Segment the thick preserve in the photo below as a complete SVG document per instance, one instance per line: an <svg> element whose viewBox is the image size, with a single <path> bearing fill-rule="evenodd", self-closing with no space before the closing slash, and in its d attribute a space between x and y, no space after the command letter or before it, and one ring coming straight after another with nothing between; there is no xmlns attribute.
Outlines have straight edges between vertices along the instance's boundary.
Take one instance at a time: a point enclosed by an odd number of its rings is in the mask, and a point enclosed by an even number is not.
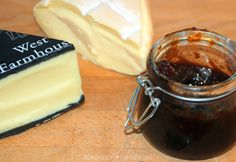
<svg viewBox="0 0 236 162"><path fill-rule="evenodd" d="M228 150L234 145L236 136L236 120L235 116L236 112L235 101L236 95L234 94L223 99L209 103L201 103L201 106L192 103L191 108L187 107L189 103L183 103L180 101L176 101L176 99L160 94L160 97L162 101L161 105L154 116L147 122L142 126L142 131L144 135L151 144L159 150L169 155L180 158L187 159L204 159L213 157L223 153ZM144 99L139 103L143 105L149 102L146 96L142 95ZM220 108L224 109L219 113L213 112L215 108ZM140 109L141 114L145 109ZM234 107L230 106L234 104ZM226 107L225 109L222 107ZM214 115L210 114L213 113Z"/></svg>
<svg viewBox="0 0 236 162"><path fill-rule="evenodd" d="M186 62L180 63L173 63L165 60L157 63L157 66L159 73L165 76L174 81L191 86L198 86L211 85L219 83L228 79L230 76L222 72L217 69L215 69L198 65L191 63Z"/></svg>
<svg viewBox="0 0 236 162"><path fill-rule="evenodd" d="M230 67L230 58L226 58L226 53L217 49L211 48L212 43L210 41L209 46L197 44L187 43L179 46L175 44L160 54L154 57L150 55L147 62L148 79L156 86L166 90L168 93L157 89L152 96L160 99L161 103L157 111L151 119L141 126L142 133L151 144L159 150L169 155L180 158L187 159L204 159L213 157L222 154L234 146L236 139L236 99L235 86L232 93L208 101L207 98L215 97L215 94L223 90L221 89L233 79L232 76L236 70ZM139 97L138 106L138 116L141 116L150 102L149 97L145 94L143 89ZM187 100L175 96L183 96L191 98ZM206 100L197 101L198 96L200 98L206 98ZM201 95L202 90L207 95ZM154 60L155 68L153 68L153 61ZM176 94L171 96L167 93ZM195 100L190 101L192 96ZM183 90L183 92L178 91Z"/></svg>

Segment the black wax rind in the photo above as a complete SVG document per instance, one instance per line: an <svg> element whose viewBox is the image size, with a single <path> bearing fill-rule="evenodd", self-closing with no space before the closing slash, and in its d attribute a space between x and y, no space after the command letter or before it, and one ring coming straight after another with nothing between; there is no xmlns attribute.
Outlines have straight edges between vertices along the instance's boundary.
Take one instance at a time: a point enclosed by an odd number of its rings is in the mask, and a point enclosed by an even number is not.
<svg viewBox="0 0 236 162"><path fill-rule="evenodd" d="M60 55L64 53L69 51L74 50L74 46L67 42L38 36L28 35L24 34L10 31L0 30L0 49L1 53L0 58L0 79L1 79L15 73L19 72L32 66L40 63L49 59Z"/></svg>
<svg viewBox="0 0 236 162"><path fill-rule="evenodd" d="M82 95L79 101L75 103L70 104L65 108L59 111L47 116L42 118L42 119L37 120L27 124L13 129L2 133L0 133L0 139L4 138L21 133L33 127L34 127L38 126L55 118L69 111L70 110L79 106L83 103L85 99L84 100L84 95Z"/></svg>

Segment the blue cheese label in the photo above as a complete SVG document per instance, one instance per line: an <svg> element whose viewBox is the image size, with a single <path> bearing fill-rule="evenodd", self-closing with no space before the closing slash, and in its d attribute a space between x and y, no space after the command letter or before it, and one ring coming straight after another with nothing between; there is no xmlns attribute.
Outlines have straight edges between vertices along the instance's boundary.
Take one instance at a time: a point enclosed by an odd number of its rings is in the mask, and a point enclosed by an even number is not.
<svg viewBox="0 0 236 162"><path fill-rule="evenodd" d="M4 78L11 74L16 73L20 71L30 67L41 62L57 56L71 50L74 50L74 46L68 42L46 38L38 36L28 35L20 33L8 31L0 30L0 49L1 53L0 60L0 79Z"/></svg>

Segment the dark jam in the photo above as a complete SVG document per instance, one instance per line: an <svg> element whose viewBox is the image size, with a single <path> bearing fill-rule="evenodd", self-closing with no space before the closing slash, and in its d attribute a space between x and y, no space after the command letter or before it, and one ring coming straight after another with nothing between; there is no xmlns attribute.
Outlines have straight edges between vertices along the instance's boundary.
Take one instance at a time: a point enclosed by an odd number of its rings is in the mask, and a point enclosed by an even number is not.
<svg viewBox="0 0 236 162"><path fill-rule="evenodd" d="M193 86L198 86L211 85L219 83L228 79L229 77L228 75L216 69L211 69L211 68L198 65L191 64L187 62L188 63L174 63L164 60L165 61L161 61L156 64L158 69L159 73L167 77L172 80L186 85Z"/></svg>
<svg viewBox="0 0 236 162"><path fill-rule="evenodd" d="M161 103L157 111L153 117L141 127L143 134L150 143L159 150L169 155L180 158L187 159L204 159L213 157L223 153L234 146L236 138L236 92L223 98L207 102L195 102L181 100L171 96L161 91L155 91L154 96L159 98ZM217 84L227 80L232 74L227 66L227 62L222 62L225 60L221 52L215 50L211 51L206 47L187 46L178 48L175 47L167 51L164 58L160 61L156 63L158 73L162 75L157 75L149 63L147 66L149 78L156 86L169 85L164 78L190 86L209 86ZM143 93L141 93L139 101L139 117L143 113L150 102L150 99ZM214 63L215 55L220 56L217 60L221 63ZM209 54L207 59L204 52L208 52Z"/></svg>

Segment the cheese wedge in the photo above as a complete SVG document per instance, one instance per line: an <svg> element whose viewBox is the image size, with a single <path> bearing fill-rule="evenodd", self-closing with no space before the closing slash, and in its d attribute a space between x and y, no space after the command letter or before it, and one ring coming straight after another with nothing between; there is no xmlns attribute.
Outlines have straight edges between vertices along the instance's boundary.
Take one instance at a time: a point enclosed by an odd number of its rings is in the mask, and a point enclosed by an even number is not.
<svg viewBox="0 0 236 162"><path fill-rule="evenodd" d="M64 41L55 40L46 38L7 31L0 31L0 49L1 53L0 58L0 138L19 133L27 129L50 120L74 107L78 106L84 99L81 87L81 81L78 68L77 57L74 46Z"/></svg>
<svg viewBox="0 0 236 162"><path fill-rule="evenodd" d="M45 0L40 2L35 6L34 11L35 18L37 22L46 34L48 36L53 38L64 39L74 44L78 53L82 55L83 58L90 60L94 63L102 66L125 74L136 75L146 70L146 59L152 44L152 37L153 33L150 15L147 0Z"/></svg>

